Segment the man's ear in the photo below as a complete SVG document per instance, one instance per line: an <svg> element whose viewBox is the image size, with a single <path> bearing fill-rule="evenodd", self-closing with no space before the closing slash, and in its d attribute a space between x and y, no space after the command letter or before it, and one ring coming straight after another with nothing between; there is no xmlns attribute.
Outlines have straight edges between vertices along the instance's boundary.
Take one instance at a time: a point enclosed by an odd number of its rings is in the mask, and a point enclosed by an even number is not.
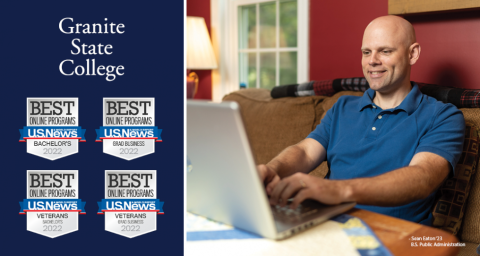
<svg viewBox="0 0 480 256"><path fill-rule="evenodd" d="M414 65L416 63L420 56L421 48L419 43L415 42L409 48L409 59L410 65Z"/></svg>

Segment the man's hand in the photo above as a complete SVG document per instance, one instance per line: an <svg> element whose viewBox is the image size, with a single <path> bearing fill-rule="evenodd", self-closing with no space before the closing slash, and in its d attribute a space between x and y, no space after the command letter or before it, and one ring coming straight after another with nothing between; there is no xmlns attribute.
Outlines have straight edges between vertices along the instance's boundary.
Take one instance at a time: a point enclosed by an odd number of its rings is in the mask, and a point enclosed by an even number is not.
<svg viewBox="0 0 480 256"><path fill-rule="evenodd" d="M277 182L273 190L270 194L270 203L274 205L278 204L282 206L286 205L289 198L294 197L290 207L295 208L306 199L313 199L325 204L338 204L344 202L351 202L355 201L359 204L382 206L396 206L408 204L416 200L424 199L436 190L447 177L451 167L448 161L442 157L433 153L425 152L420 152L414 156L409 166L394 170L375 177L363 178L358 178L346 180L326 180L302 173L296 173Z"/></svg>
<svg viewBox="0 0 480 256"><path fill-rule="evenodd" d="M337 181L327 180L302 173L296 173L279 181L274 188L270 195L270 203L274 205L278 204L282 207L286 205L288 199L294 196L293 201L289 208L293 209L296 208L300 203L306 199L313 199L325 204L333 205L348 201L349 191L342 185L342 181Z"/></svg>
<svg viewBox="0 0 480 256"><path fill-rule="evenodd" d="M266 188L266 191L268 195L270 195L273 189L280 180L280 178L278 174L269 167L266 165L262 164L257 166L257 169L259 173L261 181L263 182Z"/></svg>
<svg viewBox="0 0 480 256"><path fill-rule="evenodd" d="M311 138L307 138L296 144L289 147L284 150L277 156L265 165L261 164L257 166L258 171L262 182L265 184L267 193L269 196L281 178L287 177L297 172L308 173L321 163L326 158L326 151L322 145L317 141Z"/></svg>

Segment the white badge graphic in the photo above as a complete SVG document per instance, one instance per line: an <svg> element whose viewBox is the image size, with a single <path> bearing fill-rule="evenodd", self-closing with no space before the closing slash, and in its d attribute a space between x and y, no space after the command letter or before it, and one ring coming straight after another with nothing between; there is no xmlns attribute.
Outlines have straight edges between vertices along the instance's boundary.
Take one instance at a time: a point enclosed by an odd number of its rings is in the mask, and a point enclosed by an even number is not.
<svg viewBox="0 0 480 256"><path fill-rule="evenodd" d="M27 152L31 154L51 160L55 160L73 154L78 153L78 141L85 142L84 136L85 130L79 126L78 107L78 98L27 98L27 126L20 130L20 142L27 142Z"/></svg>
<svg viewBox="0 0 480 256"><path fill-rule="evenodd" d="M103 142L103 152L126 160L132 160L155 152L155 142L161 142L162 140L160 136L162 131L155 126L155 98L103 98L103 126L96 130L97 134L96 142Z"/></svg>
<svg viewBox="0 0 480 256"><path fill-rule="evenodd" d="M78 218L79 214L85 214L84 208L85 203L78 199L79 192L78 185L78 170L27 170L27 199L20 203L20 214L27 214L27 230L42 235L53 238L73 232L78 230Z"/></svg>
<svg viewBox="0 0 480 256"><path fill-rule="evenodd" d="M164 214L163 207L164 202L160 202L156 197L156 170L105 170L105 199L98 203L99 207L98 214L105 214L105 230L120 235L130 238L136 237L156 230L157 214Z"/></svg>

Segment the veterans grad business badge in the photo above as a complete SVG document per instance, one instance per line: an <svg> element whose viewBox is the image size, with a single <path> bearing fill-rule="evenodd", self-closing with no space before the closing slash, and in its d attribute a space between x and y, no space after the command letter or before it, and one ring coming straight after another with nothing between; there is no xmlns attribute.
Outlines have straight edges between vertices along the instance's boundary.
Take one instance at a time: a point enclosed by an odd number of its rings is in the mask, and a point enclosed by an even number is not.
<svg viewBox="0 0 480 256"><path fill-rule="evenodd" d="M73 154L78 153L78 141L85 142L84 133L86 131L79 126L78 109L78 98L27 98L27 126L20 130L20 142L27 142L27 152L31 154L51 160L55 160Z"/></svg>
<svg viewBox="0 0 480 256"><path fill-rule="evenodd" d="M160 136L162 131L155 126L155 98L103 98L103 126L96 130L97 134L96 142L103 142L103 152L126 160L132 160L155 152L155 142L161 142L162 140Z"/></svg>
<svg viewBox="0 0 480 256"><path fill-rule="evenodd" d="M98 202L99 208L98 214L105 214L105 230L120 235L130 238L136 237L156 230L157 214L164 214L162 207L164 203L156 199L156 170L105 170L105 198Z"/></svg>
<svg viewBox="0 0 480 256"><path fill-rule="evenodd" d="M85 203L78 199L79 194L78 179L78 170L27 170L27 198L20 202L20 214L27 214L27 230L42 235L53 238L73 232L78 230L78 218L79 214L86 214L84 209Z"/></svg>

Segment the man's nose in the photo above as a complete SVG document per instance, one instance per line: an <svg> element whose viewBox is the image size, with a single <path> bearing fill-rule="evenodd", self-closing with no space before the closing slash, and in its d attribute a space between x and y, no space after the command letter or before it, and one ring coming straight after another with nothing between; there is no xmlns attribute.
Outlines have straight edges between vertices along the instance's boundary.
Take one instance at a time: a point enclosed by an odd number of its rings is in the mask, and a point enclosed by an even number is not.
<svg viewBox="0 0 480 256"><path fill-rule="evenodd" d="M369 65L375 66L376 65L380 65L381 63L378 57L378 53L372 53L369 59Z"/></svg>

